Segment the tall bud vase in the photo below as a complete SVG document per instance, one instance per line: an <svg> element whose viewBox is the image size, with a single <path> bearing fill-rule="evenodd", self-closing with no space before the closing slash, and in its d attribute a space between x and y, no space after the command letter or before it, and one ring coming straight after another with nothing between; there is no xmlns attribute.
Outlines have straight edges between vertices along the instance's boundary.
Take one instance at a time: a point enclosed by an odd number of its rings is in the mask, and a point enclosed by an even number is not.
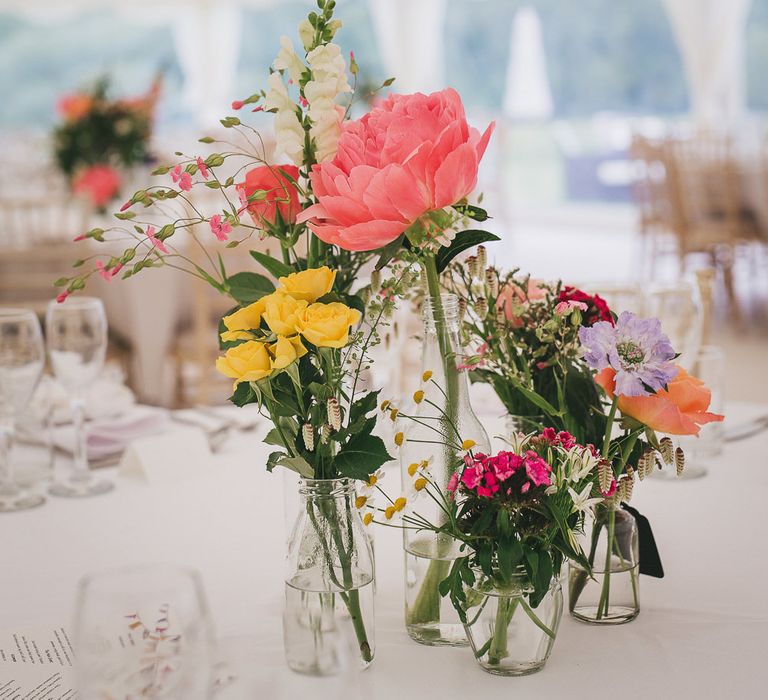
<svg viewBox="0 0 768 700"><path fill-rule="evenodd" d="M299 673L324 676L342 673L348 660L343 657L346 649L355 648L353 662L365 669L371 662L374 654L374 615L373 558L370 542L354 504L356 496L354 484L350 479L303 480L299 482L299 512L289 541L285 585L285 605L283 615L284 647L288 667Z"/></svg>
<svg viewBox="0 0 768 700"><path fill-rule="evenodd" d="M431 377L424 387L429 401L420 402L407 432L408 439L400 453L404 487L413 481L410 471L423 460L431 457L429 470L435 483L445 491L456 466L458 454L449 444L456 444L455 433L444 416L449 415L461 438L475 440L477 451L490 452L490 440L470 405L467 374L456 368L462 361L459 333L458 298L451 294L445 294L436 299L427 297L422 308L423 328L422 372L432 372ZM448 574L453 561L461 555L456 541L443 534L404 529L405 571L405 617L408 634L416 641L428 645L460 646L468 644L463 625L448 598L440 595L439 584ZM439 523L446 516L436 502L421 498L414 510L432 523Z"/></svg>

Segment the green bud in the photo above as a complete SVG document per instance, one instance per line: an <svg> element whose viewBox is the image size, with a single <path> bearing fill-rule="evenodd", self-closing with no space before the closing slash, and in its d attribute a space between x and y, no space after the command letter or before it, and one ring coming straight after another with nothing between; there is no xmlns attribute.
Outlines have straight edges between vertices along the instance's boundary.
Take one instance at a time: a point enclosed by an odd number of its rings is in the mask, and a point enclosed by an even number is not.
<svg viewBox="0 0 768 700"><path fill-rule="evenodd" d="M221 154L216 153L212 154L204 161L206 166L211 167L218 167L224 164L225 158Z"/></svg>
<svg viewBox="0 0 768 700"><path fill-rule="evenodd" d="M221 185L218 181L207 181L206 183L205 181L205 186L211 189L220 189Z"/></svg>
<svg viewBox="0 0 768 700"><path fill-rule="evenodd" d="M116 212L114 215L116 219L123 220L129 220L135 218L136 214L132 211L127 211L125 212Z"/></svg>
<svg viewBox="0 0 768 700"><path fill-rule="evenodd" d="M228 242L225 247L228 248L234 248L238 246L240 242L241 241L235 240L231 240L233 241Z"/></svg>
<svg viewBox="0 0 768 700"><path fill-rule="evenodd" d="M173 235L175 231L175 226L172 224L165 224L160 230L156 236L158 239L163 240Z"/></svg>
<svg viewBox="0 0 768 700"><path fill-rule="evenodd" d="M120 262L124 265L131 261L135 256L135 249L129 247L123 254L121 258Z"/></svg>
<svg viewBox="0 0 768 700"><path fill-rule="evenodd" d="M75 268L81 267L83 265L85 261L82 259L78 259L73 263L72 267Z"/></svg>
<svg viewBox="0 0 768 700"><path fill-rule="evenodd" d="M81 290L85 288L85 281L81 278L74 278L70 284L68 290L72 292Z"/></svg>
<svg viewBox="0 0 768 700"><path fill-rule="evenodd" d="M216 142L214 141L216 140L211 137L207 136L199 139L199 143L210 144Z"/></svg>
<svg viewBox="0 0 768 700"><path fill-rule="evenodd" d="M152 171L151 175L162 175L166 174L171 170L171 166L161 166Z"/></svg>
<svg viewBox="0 0 768 700"><path fill-rule="evenodd" d="M65 277L61 277L54 281L53 286L57 287L61 287L66 285L68 283L69 279Z"/></svg>

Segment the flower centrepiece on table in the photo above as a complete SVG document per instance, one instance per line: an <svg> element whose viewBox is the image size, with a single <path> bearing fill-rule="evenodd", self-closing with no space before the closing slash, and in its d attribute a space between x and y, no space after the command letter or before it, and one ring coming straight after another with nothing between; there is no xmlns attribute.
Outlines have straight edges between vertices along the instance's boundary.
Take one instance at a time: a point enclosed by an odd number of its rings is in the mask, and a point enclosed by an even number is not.
<svg viewBox="0 0 768 700"><path fill-rule="evenodd" d="M74 194L86 197L95 209L103 211L118 196L122 183L122 171L150 160L149 145L152 127L153 113L161 90L161 77L157 76L146 94L130 99L113 99L108 96L109 82L105 77L99 80L91 91L66 95L59 99L57 107L62 120L53 133L54 157L59 169L68 179Z"/></svg>
<svg viewBox="0 0 768 700"><path fill-rule="evenodd" d="M601 298L571 287L532 279L515 271L506 274L487 264L485 251L479 248L477 254L451 266L450 284L466 303L463 328L466 340L476 351L466 362L475 380L491 383L516 425L527 431L551 427L571 433L582 444L596 444L607 466L600 469L599 491L609 498L595 510L596 518L588 536L587 558L594 576L577 562L571 563L570 598L571 613L584 621L616 623L632 620L639 612L637 530L632 513L618 506L630 500L634 484L649 475L657 464L673 465L680 475L684 467L684 451L674 447L669 435L698 435L700 425L724 418L708 412L710 391L674 362L677 356L657 319L642 319L627 311L616 317Z"/></svg>

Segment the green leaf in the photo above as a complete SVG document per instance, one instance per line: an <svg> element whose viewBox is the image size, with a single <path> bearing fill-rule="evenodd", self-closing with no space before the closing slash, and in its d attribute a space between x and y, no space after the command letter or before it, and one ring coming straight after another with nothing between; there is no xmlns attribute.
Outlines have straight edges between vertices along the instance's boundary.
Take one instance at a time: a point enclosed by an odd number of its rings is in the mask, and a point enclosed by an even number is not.
<svg viewBox="0 0 768 700"><path fill-rule="evenodd" d="M296 472L300 475L306 478L312 478L314 475L314 470L307 460L300 456L293 457L283 456L278 460L277 464Z"/></svg>
<svg viewBox="0 0 768 700"><path fill-rule="evenodd" d="M256 251L250 251L250 255L268 272L276 278L287 276L295 271L292 267L281 261L267 254Z"/></svg>
<svg viewBox="0 0 768 700"><path fill-rule="evenodd" d="M464 251L480 244L487 242L501 240L498 236L487 231L471 229L458 233L454 239L448 247L442 247L438 252L435 259L438 273L442 272L455 257Z"/></svg>
<svg viewBox="0 0 768 700"><path fill-rule="evenodd" d="M480 207L472 205L457 205L453 208L458 212L476 221L481 222L485 221L490 218L486 210Z"/></svg>
<svg viewBox="0 0 768 700"><path fill-rule="evenodd" d="M240 303L251 303L270 293L274 292L275 288L273 283L269 279L262 275L251 272L240 272L227 278L228 289L230 296Z"/></svg>
<svg viewBox="0 0 768 700"><path fill-rule="evenodd" d="M381 466L392 459L388 452L384 443L378 436L367 434L360 434L352 437L340 450L334 459L334 465L341 476L357 479L366 479Z"/></svg>
<svg viewBox="0 0 768 700"><path fill-rule="evenodd" d="M379 250L379 258L375 266L376 271L384 268L402 247L405 239L405 234L401 234L400 236Z"/></svg>
<svg viewBox="0 0 768 700"><path fill-rule="evenodd" d="M238 407L253 403L259 399L249 382L240 382L237 386L233 394L230 398L230 401Z"/></svg>

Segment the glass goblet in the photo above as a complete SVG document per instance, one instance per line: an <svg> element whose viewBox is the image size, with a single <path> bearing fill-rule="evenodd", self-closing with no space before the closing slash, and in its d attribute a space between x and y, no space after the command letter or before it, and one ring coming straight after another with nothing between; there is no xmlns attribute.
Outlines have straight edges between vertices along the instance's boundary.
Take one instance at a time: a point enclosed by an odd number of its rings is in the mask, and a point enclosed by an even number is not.
<svg viewBox="0 0 768 700"><path fill-rule="evenodd" d="M14 477L11 459L11 449L17 418L30 400L42 373L45 357L39 320L32 311L23 309L1 308L0 313L0 512L9 512L38 506L45 502L45 498L19 486Z"/></svg>
<svg viewBox="0 0 768 700"><path fill-rule="evenodd" d="M107 322L103 305L100 299L85 297L73 297L61 303L53 301L48 305L46 316L46 339L49 357L56 378L69 394L75 438L71 473L65 481L55 481L48 491L53 495L67 497L82 497L103 494L115 487L110 481L94 478L89 469L88 464L85 424L85 393L95 380L103 368L107 345Z"/></svg>

